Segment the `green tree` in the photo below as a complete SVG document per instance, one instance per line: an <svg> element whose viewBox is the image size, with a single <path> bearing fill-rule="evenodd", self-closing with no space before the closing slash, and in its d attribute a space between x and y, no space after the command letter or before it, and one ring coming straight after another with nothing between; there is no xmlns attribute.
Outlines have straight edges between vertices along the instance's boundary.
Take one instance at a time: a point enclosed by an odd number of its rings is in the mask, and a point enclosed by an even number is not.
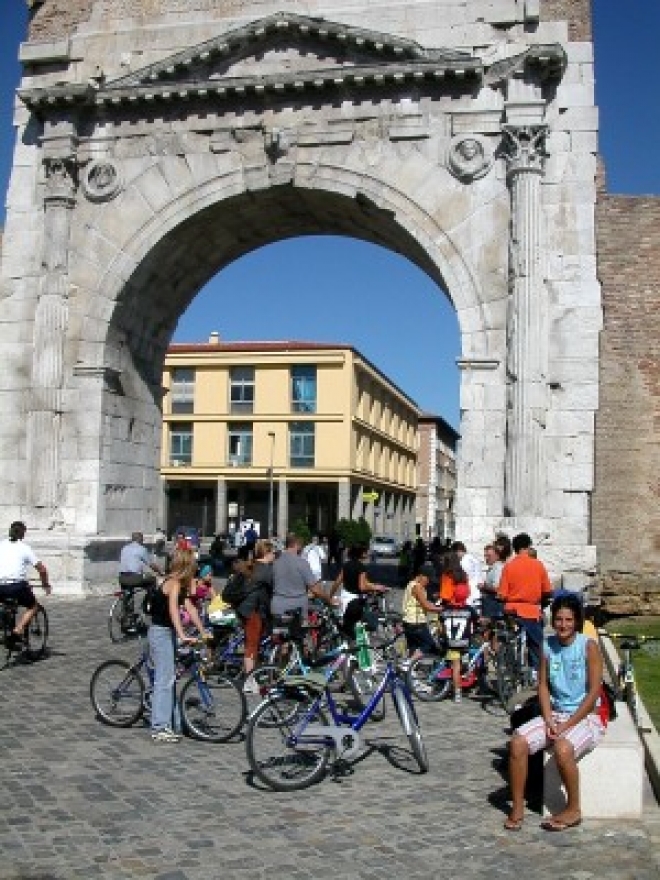
<svg viewBox="0 0 660 880"><path fill-rule="evenodd" d="M338 521L336 528L337 533L345 546L360 545L368 546L372 536L372 532L370 527L364 517L360 517L357 521L344 518Z"/></svg>
<svg viewBox="0 0 660 880"><path fill-rule="evenodd" d="M312 537L312 533L306 520L302 518L299 518L292 523L291 531L300 538L304 546L310 543Z"/></svg>

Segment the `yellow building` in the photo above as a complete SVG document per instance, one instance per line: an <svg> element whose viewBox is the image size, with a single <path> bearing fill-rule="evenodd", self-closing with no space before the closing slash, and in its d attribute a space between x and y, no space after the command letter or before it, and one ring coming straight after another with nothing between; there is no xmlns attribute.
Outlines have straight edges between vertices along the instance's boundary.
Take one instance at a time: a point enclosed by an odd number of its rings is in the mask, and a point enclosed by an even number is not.
<svg viewBox="0 0 660 880"><path fill-rule="evenodd" d="M206 344L171 344L165 361L161 474L164 483L162 518L169 531L180 525L195 525L206 534L231 532L247 519L258 521L261 533L284 535L300 517L314 530L327 534L339 518L356 519L364 515L375 533L401 538L414 536L417 469L417 405L356 350L346 345L300 342L222 342L214 332Z"/></svg>

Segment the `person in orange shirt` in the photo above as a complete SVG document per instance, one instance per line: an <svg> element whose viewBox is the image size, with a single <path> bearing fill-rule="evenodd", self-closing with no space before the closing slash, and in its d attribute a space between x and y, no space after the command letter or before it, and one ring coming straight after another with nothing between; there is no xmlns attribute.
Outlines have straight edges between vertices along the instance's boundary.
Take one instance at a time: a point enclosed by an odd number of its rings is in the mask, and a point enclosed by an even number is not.
<svg viewBox="0 0 660 880"><path fill-rule="evenodd" d="M516 555L503 568L498 590L498 597L505 603L504 608L505 613L513 614L517 622L526 631L529 648L530 663L535 670L539 667L540 651L543 640L542 608L551 601L553 592L546 568L541 561L530 556L531 539L528 534L522 533L515 536L512 543Z"/></svg>

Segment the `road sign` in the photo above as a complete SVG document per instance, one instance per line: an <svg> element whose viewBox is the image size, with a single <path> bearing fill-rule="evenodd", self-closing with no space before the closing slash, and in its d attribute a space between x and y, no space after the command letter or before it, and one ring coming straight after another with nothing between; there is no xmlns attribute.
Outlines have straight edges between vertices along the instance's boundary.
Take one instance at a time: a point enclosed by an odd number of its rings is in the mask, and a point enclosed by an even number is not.
<svg viewBox="0 0 660 880"><path fill-rule="evenodd" d="M371 502L375 502L380 498L379 493L372 491L370 492L363 492L362 495L363 501L368 503Z"/></svg>

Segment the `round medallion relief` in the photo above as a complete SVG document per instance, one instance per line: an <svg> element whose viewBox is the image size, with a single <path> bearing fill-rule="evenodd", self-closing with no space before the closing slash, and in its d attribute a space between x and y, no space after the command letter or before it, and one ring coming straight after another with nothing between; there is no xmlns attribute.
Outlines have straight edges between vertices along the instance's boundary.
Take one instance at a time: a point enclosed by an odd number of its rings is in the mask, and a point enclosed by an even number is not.
<svg viewBox="0 0 660 880"><path fill-rule="evenodd" d="M493 154L486 139L476 135L462 135L452 138L448 152L447 167L454 176L463 182L467 183L485 176L493 165L494 159Z"/></svg>
<svg viewBox="0 0 660 880"><path fill-rule="evenodd" d="M81 182L83 190L88 199L95 202L111 200L122 188L121 176L117 164L110 159L102 159L91 162L84 171Z"/></svg>

